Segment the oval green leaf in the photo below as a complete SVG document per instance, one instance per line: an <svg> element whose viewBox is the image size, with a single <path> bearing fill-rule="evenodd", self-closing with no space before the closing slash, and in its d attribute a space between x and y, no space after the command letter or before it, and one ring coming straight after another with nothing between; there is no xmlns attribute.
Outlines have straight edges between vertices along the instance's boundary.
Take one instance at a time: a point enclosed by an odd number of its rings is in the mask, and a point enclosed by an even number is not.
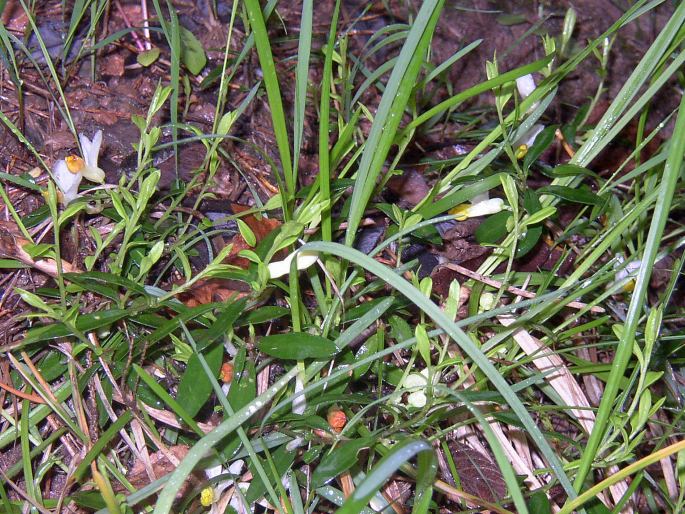
<svg viewBox="0 0 685 514"><path fill-rule="evenodd" d="M281 334L264 337L258 344L259 349L268 355L286 360L323 359L336 355L338 349L332 341L322 337L302 332L294 333Z"/></svg>
<svg viewBox="0 0 685 514"><path fill-rule="evenodd" d="M373 438L367 437L349 441L336 448L330 453L323 457L312 475L312 486L315 488L321 487L329 480L350 469L358 461L357 454L361 449L369 447L373 444Z"/></svg>

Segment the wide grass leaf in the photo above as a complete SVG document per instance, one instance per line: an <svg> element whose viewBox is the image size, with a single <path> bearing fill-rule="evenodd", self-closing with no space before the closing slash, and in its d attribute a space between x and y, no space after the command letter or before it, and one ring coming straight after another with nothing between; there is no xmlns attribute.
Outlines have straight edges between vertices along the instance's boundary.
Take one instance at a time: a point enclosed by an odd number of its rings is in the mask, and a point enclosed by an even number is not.
<svg viewBox="0 0 685 514"><path fill-rule="evenodd" d="M349 469L358 461L357 454L361 449L371 447L374 443L374 438L369 437L349 441L343 444L324 457L316 468L312 476L312 487L317 488L323 485L330 479Z"/></svg>
<svg viewBox="0 0 685 514"><path fill-rule="evenodd" d="M177 399L178 403L185 409L189 416L194 417L208 400L212 390L212 384L204 371L197 354L193 354L188 361L187 367L182 376L178 386ZM214 376L218 376L219 371L221 367L223 356L223 345L216 344L203 354Z"/></svg>
<svg viewBox="0 0 685 514"><path fill-rule="evenodd" d="M333 356L339 351L335 344L331 341L323 337L301 332L273 335L262 338L258 345L259 349L263 352L271 356L286 360L323 359Z"/></svg>

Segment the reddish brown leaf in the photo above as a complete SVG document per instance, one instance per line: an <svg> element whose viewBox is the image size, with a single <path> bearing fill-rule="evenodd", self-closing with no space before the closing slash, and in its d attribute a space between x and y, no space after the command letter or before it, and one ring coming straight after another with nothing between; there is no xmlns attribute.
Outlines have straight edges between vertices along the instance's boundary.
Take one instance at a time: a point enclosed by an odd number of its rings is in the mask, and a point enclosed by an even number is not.
<svg viewBox="0 0 685 514"><path fill-rule="evenodd" d="M187 306L192 307L209 303L226 301L232 297L236 299L246 295L250 289L246 284L240 281L217 278L213 279L201 280L189 290L179 297ZM241 218L254 234L257 244L281 224L278 220L263 217L259 219L250 214ZM232 246L229 254L223 263L246 269L249 265L249 261L238 255L240 251L252 248L238 231L229 242ZM231 206L234 213L238 214L250 209L250 207L234 203ZM216 248L217 252L222 248Z"/></svg>
<svg viewBox="0 0 685 514"><path fill-rule="evenodd" d="M251 229L255 236L257 244L263 240L266 236L281 224L278 220L263 217L259 220L253 215L246 215L240 219ZM225 263L245 268L249 267L249 261L241 257L238 257L238 253L243 250L253 248L245 240L240 233L236 233L233 237L230 243L233 245L230 253ZM231 206L234 213L237 214L247 211L251 207L233 203Z"/></svg>
<svg viewBox="0 0 685 514"><path fill-rule="evenodd" d="M507 488L501 473L499 469L489 456L483 454L467 446L452 441L449 445L462 488L466 492L489 502L500 502L507 494Z"/></svg>

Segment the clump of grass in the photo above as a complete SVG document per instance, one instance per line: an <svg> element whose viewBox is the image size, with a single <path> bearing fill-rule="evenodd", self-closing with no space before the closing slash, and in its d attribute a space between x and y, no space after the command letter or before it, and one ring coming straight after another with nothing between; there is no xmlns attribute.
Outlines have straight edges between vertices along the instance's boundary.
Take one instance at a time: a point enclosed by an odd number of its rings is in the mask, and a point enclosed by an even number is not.
<svg viewBox="0 0 685 514"><path fill-rule="evenodd" d="M190 90L192 67L183 62L182 31L174 6L153 1L162 46L168 53L169 82L156 88L146 115L131 117L139 134L134 172L63 207L49 165L21 130L24 122L0 111L0 120L31 152L49 177L37 183L32 175L4 174L0 195L12 218L1 234L4 267L28 266L53 278L41 288L14 288L24 307L19 332L0 347L8 362L0 377L5 392L0 450L6 456L19 447L21 455L1 470L0 502L6 512L71 508L112 513L143 509L154 513L268 509L296 513L337 509L343 513L398 510L400 501L414 512L484 509L500 512L680 511L684 500L679 460L682 453L679 372L683 323L676 296L683 262L680 220L685 127L682 103L646 134L647 113L658 92L671 84L682 64L684 5L679 5L598 122L591 127L582 108L566 126L550 125L550 107L561 83L595 55L604 72L611 54L606 42L637 17L647 15L659 2L638 1L602 35L583 46L571 44L575 12L569 9L561 37L543 37L544 58L502 73L497 59L483 64L489 78L463 91L449 91L442 75L479 45L471 42L442 63L431 62L431 45L445 5L441 0L426 0L408 22L380 30L353 56L337 0L329 29L315 34L314 1L302 2L294 78L289 81L276 61L279 40L269 33L276 3L234 2L222 61L212 134L188 123L178 108L181 92ZM227 215L231 230L195 218L202 201L209 198L235 126L257 101L267 101L276 144L272 173L278 192L244 212ZM424 277L403 251L414 243L439 246L444 241L436 226L477 213L483 193L497 195L475 237L493 250L477 271L448 263L459 274L441 298L435 276ZM433 178L428 195L408 210L382 201L385 187L426 133L456 122L467 122L461 135L473 148L456 159L427 162L425 175ZM191 181L161 193L155 156L166 147L199 142L204 146L203 163ZM22 65L42 69L15 35L0 27L1 56L22 106ZM49 71L44 77L72 134L78 136L64 90L68 85L50 57L30 9L23 5ZM641 130L633 149L612 175L600 174L591 164L637 118ZM78 2L70 18L63 61L81 24L87 24L91 51L125 35L94 42L104 3ZM522 273L515 266L547 238L563 251L551 270ZM318 175L307 188L302 179L305 124L318 118ZM247 93L230 109L231 85L252 50L262 72L259 84L239 84ZM371 249L358 250L360 229L371 215L388 227ZM79 264L65 259L65 242L79 234L87 241ZM29 214L13 204L20 191L39 197L45 207ZM656 263L670 258L670 279L649 294ZM642 151L674 119L672 135L644 162ZM364 60L395 45L401 45L391 60L371 71ZM570 160L550 166L541 158L559 140ZM542 78L533 91L517 94L515 83L533 73ZM230 50L237 15L245 34L238 56ZM193 257L200 245L208 249L208 261L198 270ZM485 95L495 100L493 107L467 111ZM575 218L561 227L559 212L571 205ZM460 449L482 465L458 466ZM210 288L209 301L187 301L188 296ZM538 123L546 125L529 144L520 144ZM61 495L50 495L50 481L65 480ZM433 104L431 91L445 87L447 99ZM377 91L377 106L361 103L367 91ZM292 114L287 108L286 87L294 88ZM314 69L322 75L320 89L309 82ZM391 496L400 483L409 483L408 494ZM562 263L574 252L573 268L562 272ZM198 189L192 210L180 207ZM162 142L163 129L170 129L171 141ZM158 124L168 108L168 125ZM473 486L480 479L490 492Z"/></svg>

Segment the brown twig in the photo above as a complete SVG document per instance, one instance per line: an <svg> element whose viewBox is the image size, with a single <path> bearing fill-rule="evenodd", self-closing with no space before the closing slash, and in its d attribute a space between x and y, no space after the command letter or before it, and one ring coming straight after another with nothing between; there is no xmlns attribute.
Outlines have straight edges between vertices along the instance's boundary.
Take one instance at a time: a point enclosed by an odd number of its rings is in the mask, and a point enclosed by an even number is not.
<svg viewBox="0 0 685 514"><path fill-rule="evenodd" d="M1 388L16 396L20 397L22 399L30 401L35 403L44 404L46 403L41 397L34 394L28 393L23 392L7 384L0 382L0 388Z"/></svg>
<svg viewBox="0 0 685 514"><path fill-rule="evenodd" d="M443 266L458 273L478 281L499 289L503 287L503 283L499 281L492 279L454 263L446 263ZM537 297L536 294L523 289L512 286L508 286L504 289L509 292L526 298L533 299ZM584 309L589 306L585 303L576 301L572 301L565 305L568 307L579 309ZM602 313L606 312L604 308L598 306L590 307L590 311L596 313Z"/></svg>

